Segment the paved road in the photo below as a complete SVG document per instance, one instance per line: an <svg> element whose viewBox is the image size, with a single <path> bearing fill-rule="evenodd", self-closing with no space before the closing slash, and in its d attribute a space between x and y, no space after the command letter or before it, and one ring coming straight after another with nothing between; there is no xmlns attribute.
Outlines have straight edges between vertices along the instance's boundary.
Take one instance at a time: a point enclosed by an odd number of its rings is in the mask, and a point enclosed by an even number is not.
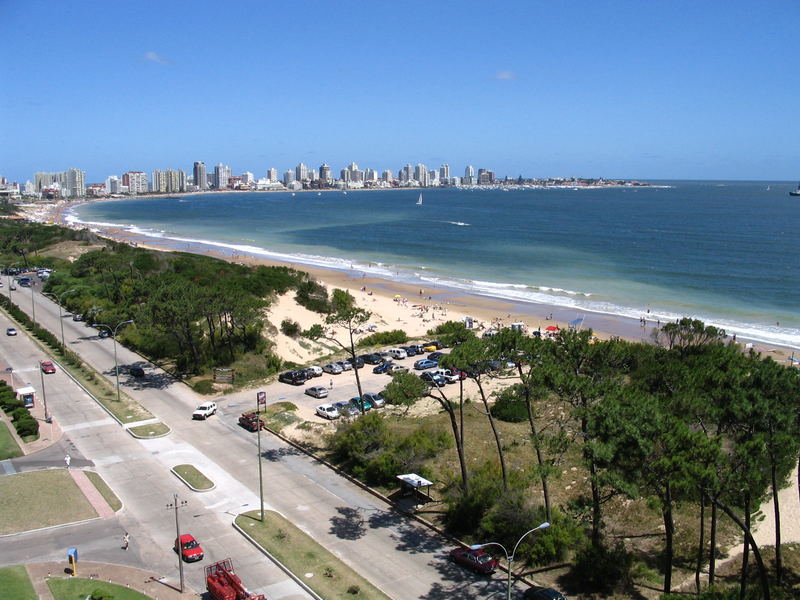
<svg viewBox="0 0 800 600"><path fill-rule="evenodd" d="M266 504L286 516L395 599L486 598L505 589L500 576L492 580L476 577L447 562L443 557L451 545L425 528L394 513L384 503L279 440L266 435L262 439ZM204 523L218 518L229 523L232 514L258 507L258 489L255 435L236 426L235 421L252 392L239 393L219 401L221 414L206 421L192 421L189 416L194 406L204 399L162 372L148 365L144 382L121 375L121 388L174 430L168 437L132 443L146 450L163 468L186 462L195 465L217 483L217 489L193 501L186 519L194 530L205 536ZM139 453L128 454L128 444L102 442L111 433L93 426L70 432L74 438L78 431L94 444L84 454L93 458L109 482L124 498L129 492L138 499L126 509L144 521L156 517L158 508L172 495L154 484L153 488L128 475L126 465L137 464ZM63 315L66 345L113 380L113 340L97 338L96 331ZM36 319L60 336L58 309L51 301L35 293ZM264 388L272 402L283 397L298 402L320 403L297 388L277 383ZM334 400L352 397L355 388L351 372L334 377ZM143 358L117 345L118 360L120 365L143 364ZM386 384L386 376L365 373L366 389L378 391ZM30 313L29 290L21 288L11 294L22 309ZM155 545L159 548L169 547L170 532L163 532ZM213 538L204 544L209 550L228 540ZM156 558L146 554L142 558L151 569ZM320 380L325 383L332 377L327 375Z"/></svg>

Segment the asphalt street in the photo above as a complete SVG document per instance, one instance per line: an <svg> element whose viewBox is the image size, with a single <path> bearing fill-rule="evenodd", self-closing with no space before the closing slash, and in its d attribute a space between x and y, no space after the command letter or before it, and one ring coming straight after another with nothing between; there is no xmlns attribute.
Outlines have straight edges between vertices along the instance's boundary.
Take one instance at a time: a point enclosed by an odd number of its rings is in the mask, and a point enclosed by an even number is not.
<svg viewBox="0 0 800 600"><path fill-rule="evenodd" d="M140 380L121 374L121 388L174 430L169 436L150 440L134 440L83 394L47 395L51 410L82 457L90 460L126 505L109 526L106 543L109 562L136 560L135 566L167 573L177 571L171 545L174 535L174 516L164 508L176 492L190 504L181 514L184 529L200 538L208 557L203 563L232 555L243 578L252 590L271 593L270 598L294 598L283 591L286 584L264 575L274 566L248 546L230 525L233 515L259 507L255 435L235 425L240 412L255 404L255 391L242 392L218 399L219 414L205 421L191 421L192 408L204 400L186 386L145 362L143 358L117 344L119 365L144 365L147 376ZM262 433L265 505L281 513L395 599L488 598L506 591L502 573L491 579L475 576L448 562L445 557L452 544L420 525L395 513L383 502L276 438ZM36 319L58 336L63 322L67 346L113 381L114 365L113 339L100 339L96 330L64 313L60 324L58 307L34 291ZM216 483L216 489L199 495L176 483L168 468L183 463L192 463ZM269 402L285 399L314 406L322 401L303 395L303 388L276 383L264 387ZM352 372L315 379L309 385L325 384L333 377L335 382L331 401L356 396ZM389 378L361 370L365 391L380 391ZM131 531L134 553L118 557L115 548L124 530ZM31 314L30 289L18 288L11 296L22 309ZM13 344L20 370L37 363L34 355L20 353L16 346L24 341L18 337ZM200 566L191 566L190 584L198 590L204 589ZM0 539L0 561L10 564L4 545ZM94 534L83 539L90 547L99 542Z"/></svg>

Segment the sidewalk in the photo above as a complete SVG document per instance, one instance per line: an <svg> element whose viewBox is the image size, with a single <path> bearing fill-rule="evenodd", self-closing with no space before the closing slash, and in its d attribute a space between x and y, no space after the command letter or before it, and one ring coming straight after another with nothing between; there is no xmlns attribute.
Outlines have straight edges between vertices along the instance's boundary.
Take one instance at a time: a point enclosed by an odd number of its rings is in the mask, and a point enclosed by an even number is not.
<svg viewBox="0 0 800 600"><path fill-rule="evenodd" d="M75 469L68 469L69 473L76 484L95 510L100 518L109 518L115 515L113 510L95 486L89 479L83 470Z"/></svg>
<svg viewBox="0 0 800 600"><path fill-rule="evenodd" d="M106 563L84 562L79 561L77 569L77 576L112 583L133 589L157 600L185 600L191 598L202 598L201 594L187 588L183 595L178 591L179 583L165 579L159 582L157 574L139 569ZM42 600L54 600L47 585L47 579L65 579L70 577L63 571L67 566L66 558L64 562L37 563L27 564L26 568L38 597Z"/></svg>

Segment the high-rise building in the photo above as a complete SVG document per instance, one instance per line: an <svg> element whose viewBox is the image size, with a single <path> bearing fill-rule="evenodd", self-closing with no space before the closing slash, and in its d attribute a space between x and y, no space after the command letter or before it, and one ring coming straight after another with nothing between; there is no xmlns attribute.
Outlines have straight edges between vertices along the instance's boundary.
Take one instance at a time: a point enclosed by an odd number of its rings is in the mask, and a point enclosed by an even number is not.
<svg viewBox="0 0 800 600"><path fill-rule="evenodd" d="M195 185L201 190L208 189L208 185L206 168L204 162L200 161L195 161L193 169L193 180Z"/></svg>
<svg viewBox="0 0 800 600"><path fill-rule="evenodd" d="M140 171L130 171L123 174L122 179L122 185L127 187L130 194L137 194L146 193L148 190L147 174Z"/></svg>
<svg viewBox="0 0 800 600"><path fill-rule="evenodd" d="M450 169L448 164L441 164L439 171L439 179L443 181L449 181L450 177Z"/></svg>
<svg viewBox="0 0 800 600"><path fill-rule="evenodd" d="M105 190L107 194L118 194L120 191L120 180L116 175L112 175L107 177L105 183Z"/></svg>
<svg viewBox="0 0 800 600"><path fill-rule="evenodd" d="M276 183L274 182L278 182L278 174L277 169L273 168L269 168L267 171L267 179L271 182Z"/></svg>
<svg viewBox="0 0 800 600"><path fill-rule="evenodd" d="M283 178L284 185L289 186L292 182L296 181L296 172L292 169L285 171Z"/></svg>
<svg viewBox="0 0 800 600"><path fill-rule="evenodd" d="M311 169L309 170L308 171L308 179L313 182L318 181L319 178L317 170Z"/></svg>
<svg viewBox="0 0 800 600"><path fill-rule="evenodd" d="M331 168L327 163L323 163L319 168L319 179L326 183L331 183Z"/></svg>
<svg viewBox="0 0 800 600"><path fill-rule="evenodd" d="M241 176L241 178L242 182L249 185L253 183L255 181L253 173L249 172L244 172Z"/></svg>
<svg viewBox="0 0 800 600"><path fill-rule="evenodd" d="M426 187L429 183L428 169L425 165L421 163L415 166L414 173L414 179L418 182L420 186Z"/></svg>
<svg viewBox="0 0 800 600"><path fill-rule="evenodd" d="M295 171L295 176L296 180L301 182L308 179L308 167L302 163L301 163L296 166Z"/></svg>
<svg viewBox="0 0 800 600"><path fill-rule="evenodd" d="M43 189L55 190L65 197L82 197L86 195L85 172L75 168L70 168L65 171L52 173L38 172L34 175L36 192L41 193Z"/></svg>
<svg viewBox="0 0 800 600"><path fill-rule="evenodd" d="M413 177L413 168L411 164L407 164L401 168L398 174L398 178L401 182L406 183L410 181Z"/></svg>
<svg viewBox="0 0 800 600"><path fill-rule="evenodd" d="M383 171L382 176L382 180L388 183L392 181L393 178L392 171L387 169Z"/></svg>
<svg viewBox="0 0 800 600"><path fill-rule="evenodd" d="M85 179L85 172L75 168L70 168L64 173L65 177L65 186L68 197L84 197L86 194Z"/></svg>
<svg viewBox="0 0 800 600"><path fill-rule="evenodd" d="M350 182L351 180L351 172L349 169L345 168L340 171L340 179L345 182Z"/></svg>
<svg viewBox="0 0 800 600"><path fill-rule="evenodd" d="M150 190L156 193L167 193L167 181L165 172L160 170L154 170L151 175L151 179Z"/></svg>
<svg viewBox="0 0 800 600"><path fill-rule="evenodd" d="M219 190L228 188L228 181L232 174L231 168L228 166L220 163L215 166L214 173L214 182L215 188Z"/></svg>

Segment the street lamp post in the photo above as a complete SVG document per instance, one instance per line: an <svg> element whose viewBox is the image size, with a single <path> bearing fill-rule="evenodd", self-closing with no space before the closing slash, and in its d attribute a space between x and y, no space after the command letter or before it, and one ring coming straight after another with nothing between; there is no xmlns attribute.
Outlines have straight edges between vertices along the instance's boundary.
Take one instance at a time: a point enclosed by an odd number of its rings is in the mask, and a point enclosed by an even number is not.
<svg viewBox="0 0 800 600"><path fill-rule="evenodd" d="M512 574L512 566L515 554L519 545L526 536L536 531L550 527L550 522L543 522L538 526L526 532L519 538L510 554L504 546L498 542L491 542L480 544L471 545L469 549L476 550L493 545L498 546L502 549L506 556L508 568L507 596L507 600L511 600Z"/></svg>
<svg viewBox="0 0 800 600"><path fill-rule="evenodd" d="M182 548L179 522L178 509L183 508L187 505L187 501L179 500L178 495L174 493L173 498L173 502L167 504L166 507L169 511L174 509L175 515L176 537L180 582L180 592L184 593L184 580Z"/></svg>
<svg viewBox="0 0 800 600"><path fill-rule="evenodd" d="M42 367L42 362L38 360L38 366L40 374L44 412L45 422L50 424L50 418L48 412L46 397L46 393L44 379L44 373Z"/></svg>
<svg viewBox="0 0 800 600"><path fill-rule="evenodd" d="M58 295L54 293L42 292L42 295L50 297L51 296L55 298L59 309L59 319L61 330L61 335L62 347L66 348L65 343L64 332L63 319L61 307L62 299L66 294L76 291L75 289L70 289Z"/></svg>
<svg viewBox="0 0 800 600"><path fill-rule="evenodd" d="M123 325L135 322L131 319L119 323L112 329L109 325L100 323L93 323L92 327L105 327L111 334L113 343L115 371L117 400L119 403L120 399L119 377L117 360L116 339L117 329Z"/></svg>

